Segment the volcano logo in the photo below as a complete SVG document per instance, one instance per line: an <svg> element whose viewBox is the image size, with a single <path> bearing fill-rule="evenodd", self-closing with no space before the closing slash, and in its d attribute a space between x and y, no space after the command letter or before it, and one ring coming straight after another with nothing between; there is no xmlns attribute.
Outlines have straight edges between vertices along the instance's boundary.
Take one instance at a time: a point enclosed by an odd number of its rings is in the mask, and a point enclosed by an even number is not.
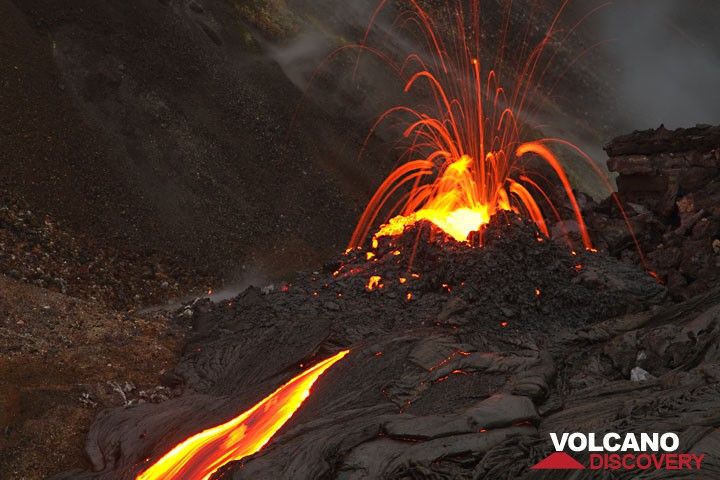
<svg viewBox="0 0 720 480"><path fill-rule="evenodd" d="M536 470L582 470L586 467L566 453L562 452L555 452L539 462L530 469Z"/></svg>
<svg viewBox="0 0 720 480"><path fill-rule="evenodd" d="M637 434L629 432L622 435L615 432L609 432L598 438L595 433L586 434L578 432L565 434L549 433L556 451L530 468L534 470L637 470L641 471L654 470L701 470L705 454L685 453L676 453L680 446L680 438L676 433L670 432L661 434L658 432ZM563 451L567 448L576 453L589 452L588 464L584 465Z"/></svg>

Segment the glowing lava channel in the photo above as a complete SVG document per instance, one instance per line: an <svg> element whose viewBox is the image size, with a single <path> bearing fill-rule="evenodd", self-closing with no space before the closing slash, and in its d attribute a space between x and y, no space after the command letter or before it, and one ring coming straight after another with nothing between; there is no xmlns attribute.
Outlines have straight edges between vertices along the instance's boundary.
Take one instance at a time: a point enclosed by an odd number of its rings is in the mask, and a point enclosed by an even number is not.
<svg viewBox="0 0 720 480"><path fill-rule="evenodd" d="M333 365L347 355L350 351L345 350L301 373L241 415L225 423L198 433L179 444L148 469L136 477L137 480L207 480L219 468L232 461L236 461L260 451L283 425L287 422L309 396L311 388L322 374Z"/></svg>

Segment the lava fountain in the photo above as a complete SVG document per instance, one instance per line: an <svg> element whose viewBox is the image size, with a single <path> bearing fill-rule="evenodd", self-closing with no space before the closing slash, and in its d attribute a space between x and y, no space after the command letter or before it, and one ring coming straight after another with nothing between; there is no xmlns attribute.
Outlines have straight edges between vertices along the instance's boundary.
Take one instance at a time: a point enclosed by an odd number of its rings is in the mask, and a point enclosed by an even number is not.
<svg viewBox="0 0 720 480"><path fill-rule="evenodd" d="M546 179L537 172L526 171L521 159L531 156L545 162L564 191L586 249L592 249L592 244L576 198L564 167L548 145L553 144L569 146L594 168L609 188L609 183L592 161L575 146L559 139L537 139L523 141L527 129L521 120L527 112L530 94L550 68L543 61L545 49L559 34L558 21L569 0L564 3L551 22L543 39L516 63L521 66L508 73L515 79L511 85L501 83L501 73L512 69L504 64L506 44L498 45L494 68L484 67L482 38L480 0L459 0L447 2L443 19L438 21L415 0L407 0L408 8L395 23L416 31L426 47L396 61L368 41L378 17L389 1L382 0L376 10L358 51L373 54L388 62L404 83L404 94L420 89L429 100L425 106L399 105L385 112L372 127L373 132L390 117L400 117L405 128L402 136L407 145L399 166L385 179L369 202L353 234L349 248L362 248L377 224L383 222L372 238L374 245L379 237L400 235L408 227L420 221L428 221L459 242L468 242L471 233L482 229L496 212L511 211L531 218L541 233L549 236L546 216L541 205L560 221L559 211L541 186ZM509 19L500 33L501 42L506 42ZM512 2L508 2L508 20Z"/></svg>
<svg viewBox="0 0 720 480"><path fill-rule="evenodd" d="M247 411L225 423L203 431L185 440L176 446L149 468L135 478L139 480L207 480L218 469L229 462L236 461L260 451L283 425L287 422L309 396L311 388L323 373L350 352L346 350L313 366L292 379Z"/></svg>

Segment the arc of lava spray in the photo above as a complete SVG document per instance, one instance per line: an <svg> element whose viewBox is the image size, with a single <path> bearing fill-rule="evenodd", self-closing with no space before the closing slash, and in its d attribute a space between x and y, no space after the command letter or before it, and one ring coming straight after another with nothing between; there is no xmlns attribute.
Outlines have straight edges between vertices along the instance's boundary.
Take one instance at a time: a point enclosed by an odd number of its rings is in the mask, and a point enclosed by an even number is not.
<svg viewBox="0 0 720 480"><path fill-rule="evenodd" d="M260 451L283 425L291 418L310 394L311 388L322 374L350 352L346 349L299 374L247 411L225 423L193 435L176 446L149 468L135 478L138 480L206 480L221 467L231 461L236 461Z"/></svg>
<svg viewBox="0 0 720 480"><path fill-rule="evenodd" d="M362 248L378 221L385 221L372 237L374 245L379 237L399 235L405 228L425 219L431 222L457 241L469 241L471 232L480 231L498 211L513 211L530 217L540 232L549 237L547 222L541 207L542 202L560 220L558 210L539 184L538 177L521 166L521 158L531 155L546 163L563 188L579 230L584 248L592 251L592 243L577 200L563 165L548 147L553 139L539 139L529 142L522 142L524 126L520 121L528 106L530 93L549 68L540 62L546 47L557 34L556 25L569 0L565 1L553 19L543 39L520 64L513 84L507 87L500 83L501 71L505 69L508 29L512 2L507 2L506 20L500 34L502 44L498 46L494 69L485 70L482 58L480 0L457 0L446 3L448 17L442 28L437 28L435 19L415 0L406 0L409 11L400 16L395 24L410 25L418 30L426 45L424 50L411 53L401 62L392 62L389 55L370 45L369 38L379 15L386 7L389 0L382 0L374 13L360 49L389 63L405 82L404 90L406 94L424 85L431 101L428 106L397 106L384 113L372 128L373 132L391 116L402 116L408 122L402 136L409 142L402 159L403 163L386 178L369 202L354 231L348 248ZM611 192L607 178L601 178Z"/></svg>

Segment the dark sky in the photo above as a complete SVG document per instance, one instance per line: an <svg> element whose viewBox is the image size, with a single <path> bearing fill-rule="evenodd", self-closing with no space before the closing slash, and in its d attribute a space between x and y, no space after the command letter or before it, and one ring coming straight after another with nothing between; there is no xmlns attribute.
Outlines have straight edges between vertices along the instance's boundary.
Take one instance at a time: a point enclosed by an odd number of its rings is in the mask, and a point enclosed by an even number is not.
<svg viewBox="0 0 720 480"><path fill-rule="evenodd" d="M648 128L664 123L669 127L689 126L698 123L720 124L720 0L619 0L602 11L592 22L599 27L598 33L614 41L605 48L615 65L601 66L617 85L617 103L625 117L623 122L636 128Z"/></svg>

